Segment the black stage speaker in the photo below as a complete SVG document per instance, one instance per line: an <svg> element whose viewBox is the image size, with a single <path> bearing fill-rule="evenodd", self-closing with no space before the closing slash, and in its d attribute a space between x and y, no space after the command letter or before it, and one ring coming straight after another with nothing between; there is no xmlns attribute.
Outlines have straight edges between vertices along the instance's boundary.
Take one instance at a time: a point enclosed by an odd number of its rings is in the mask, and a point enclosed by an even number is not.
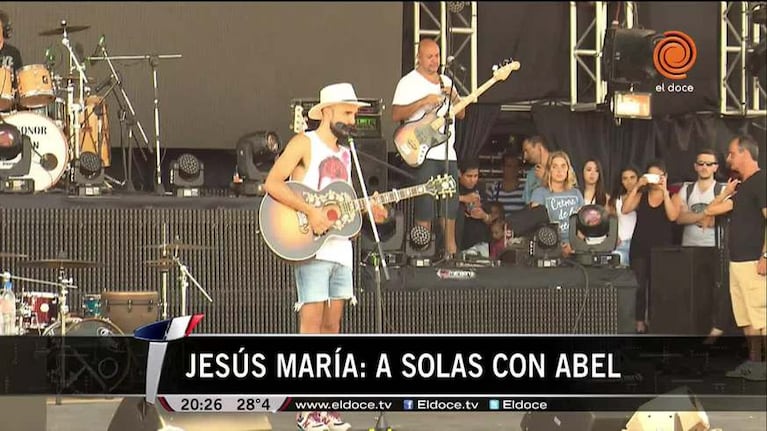
<svg viewBox="0 0 767 431"><path fill-rule="evenodd" d="M715 307L713 302L718 271L718 250L712 247L666 247L653 249L651 257L651 283L649 304L650 324L653 333L683 335L707 335L712 326Z"/></svg>
<svg viewBox="0 0 767 431"><path fill-rule="evenodd" d="M605 36L603 63L603 70L605 70L609 80L614 83L622 83L626 84L642 82L648 80L655 80L658 75L653 63L653 51L656 40L656 32L650 29L622 28L611 27L607 29Z"/></svg>
<svg viewBox="0 0 767 431"><path fill-rule="evenodd" d="M522 431L617 431L622 430L631 417L632 413L610 412L556 412L538 411L536 412L527 412L520 422L520 427Z"/></svg>
<svg viewBox="0 0 767 431"><path fill-rule="evenodd" d="M355 138L354 141L358 154L361 169L368 193L372 195L375 190L381 193L388 191L388 169L386 165L388 156L387 149L387 144L384 139L374 138ZM352 166L355 190L361 198L362 193L357 180L356 166Z"/></svg>

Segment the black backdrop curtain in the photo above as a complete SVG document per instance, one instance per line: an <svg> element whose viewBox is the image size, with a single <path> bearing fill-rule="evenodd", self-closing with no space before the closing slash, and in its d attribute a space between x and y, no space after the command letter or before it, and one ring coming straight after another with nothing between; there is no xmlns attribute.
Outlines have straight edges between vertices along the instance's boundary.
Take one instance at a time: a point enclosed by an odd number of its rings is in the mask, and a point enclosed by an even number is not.
<svg viewBox="0 0 767 431"><path fill-rule="evenodd" d="M465 160L477 157L482 149L483 145L487 142L491 133L493 124L495 124L500 114L500 105L473 104L466 107L466 115L464 119L456 122L456 142L455 147L458 160Z"/></svg>
<svg viewBox="0 0 767 431"><path fill-rule="evenodd" d="M667 166L670 183L695 179L693 164L697 150L710 148L717 152L720 163L719 176L722 180L729 175L725 161L729 141L738 133L748 133L755 137L760 144L760 166L765 166L765 131L749 119L724 119L715 114L689 114L662 117L651 120L621 120L619 125L610 112L571 112L567 106L534 106L531 113L538 133L544 136L553 148L566 151L574 164L581 184L583 161L594 156L601 161L608 187L612 189L622 167L631 163L642 171L650 160L657 158L663 159Z"/></svg>

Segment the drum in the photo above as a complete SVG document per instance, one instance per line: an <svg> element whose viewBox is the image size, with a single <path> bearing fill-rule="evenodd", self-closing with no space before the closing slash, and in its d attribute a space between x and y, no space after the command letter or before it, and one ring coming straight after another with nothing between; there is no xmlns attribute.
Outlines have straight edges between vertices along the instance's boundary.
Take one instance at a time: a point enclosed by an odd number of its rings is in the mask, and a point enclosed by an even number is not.
<svg viewBox="0 0 767 431"><path fill-rule="evenodd" d="M85 295L82 301L82 316L86 318L96 318L101 317L101 295Z"/></svg>
<svg viewBox="0 0 767 431"><path fill-rule="evenodd" d="M14 107L13 80L13 73L10 68L0 67L0 111L7 111Z"/></svg>
<svg viewBox="0 0 767 431"><path fill-rule="evenodd" d="M86 98L85 103L84 120L82 113L80 116L80 152L91 152L99 156L104 167L109 167L111 164L111 149L109 132L108 111L106 102L102 97L93 95Z"/></svg>
<svg viewBox="0 0 767 431"><path fill-rule="evenodd" d="M112 291L102 293L102 303L105 317L116 324L127 333L131 333L137 328L157 321L159 308L159 295L156 291L134 292L120 292Z"/></svg>
<svg viewBox="0 0 767 431"><path fill-rule="evenodd" d="M32 156L30 171L24 178L32 178L34 182L35 192L45 191L58 183L68 164L69 154L67 140L63 133L52 120L43 116L29 112L18 112L4 118L5 122L9 123L17 127L24 134L30 136L34 150Z"/></svg>
<svg viewBox="0 0 767 431"><path fill-rule="evenodd" d="M87 319L83 319L76 317L68 317L67 321L66 336L91 337L110 336L123 335L123 332L113 323L107 320L93 318ZM61 334L61 322L57 322L49 327L42 334L46 336L57 336Z"/></svg>
<svg viewBox="0 0 767 431"><path fill-rule="evenodd" d="M131 337L125 337L121 330L111 322L100 319L82 319L71 317L66 320L66 337L72 337L67 342L67 352L69 357L76 357L77 359L66 359L66 376L62 391L68 394L87 393L110 393L119 387L131 370ZM50 367L48 377L50 382L57 385L63 381L60 373L64 368L61 362L63 358L61 354L48 357ZM58 322L45 330L44 336L61 336L61 326Z"/></svg>
<svg viewBox="0 0 767 431"><path fill-rule="evenodd" d="M40 64L33 64L22 67L18 71L18 95L19 105L29 108L37 108L45 106L52 102L54 99L53 83L49 72L45 66Z"/></svg>
<svg viewBox="0 0 767 431"><path fill-rule="evenodd" d="M22 328L25 330L36 329L43 329L49 326L58 319L58 298L56 294L45 292L22 292L21 297Z"/></svg>

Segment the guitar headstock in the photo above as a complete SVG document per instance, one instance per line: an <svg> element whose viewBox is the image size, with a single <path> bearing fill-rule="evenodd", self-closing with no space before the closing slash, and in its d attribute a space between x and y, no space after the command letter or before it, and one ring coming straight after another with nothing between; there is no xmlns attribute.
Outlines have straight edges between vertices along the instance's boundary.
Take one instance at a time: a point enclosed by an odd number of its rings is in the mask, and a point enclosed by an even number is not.
<svg viewBox="0 0 767 431"><path fill-rule="evenodd" d="M301 104L297 104L294 109L294 118L292 127L292 131L297 134L302 133L306 131L308 127L307 123L304 117L303 108Z"/></svg>
<svg viewBox="0 0 767 431"><path fill-rule="evenodd" d="M431 179L425 184L426 192L437 198L445 198L453 195L456 191L457 187L455 179L450 175L444 174Z"/></svg>
<svg viewBox="0 0 767 431"><path fill-rule="evenodd" d="M520 68L520 64L518 61L504 60L503 66L493 66L494 73L493 74L493 78L498 81L507 79L511 72L518 70Z"/></svg>

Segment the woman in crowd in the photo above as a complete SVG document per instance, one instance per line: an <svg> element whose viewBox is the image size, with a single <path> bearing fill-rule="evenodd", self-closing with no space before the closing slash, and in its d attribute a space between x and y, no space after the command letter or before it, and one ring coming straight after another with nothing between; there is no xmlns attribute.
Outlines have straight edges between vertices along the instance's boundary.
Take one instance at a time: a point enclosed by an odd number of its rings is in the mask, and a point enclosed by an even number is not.
<svg viewBox="0 0 767 431"><path fill-rule="evenodd" d="M606 207L610 199L610 195L606 193L606 189L604 185L601 163L596 158L591 158L586 161L583 167L583 186L581 190L586 205L598 205Z"/></svg>
<svg viewBox="0 0 767 431"><path fill-rule="evenodd" d="M622 211L623 204L629 193L635 186L638 180L639 172L637 168L631 166L627 166L622 169L615 188L608 202L608 208L610 212L616 215L618 219L618 233L619 241L615 253L620 256L620 264L626 266L630 266L629 250L636 223L636 212L634 211L624 215Z"/></svg>
<svg viewBox="0 0 767 431"><path fill-rule="evenodd" d="M531 199L531 206L544 205L548 211L549 220L553 223L559 223L561 244L564 256L569 256L573 252L569 242L569 216L575 213L582 207L584 202L582 193L577 187L577 179L568 155L563 151L557 151L550 154L547 161L542 185L533 192Z"/></svg>
<svg viewBox="0 0 767 431"><path fill-rule="evenodd" d="M667 185L667 176L665 163L659 159L648 164L647 171L637 182L623 202L621 212L626 215L636 210L636 226L632 238L629 251L631 267L636 276L638 284L636 303L636 332L646 334L648 317L652 315L648 311L649 296L652 290L651 281L651 252L653 248L672 245L672 226L678 217L679 211L677 206L672 202Z"/></svg>

